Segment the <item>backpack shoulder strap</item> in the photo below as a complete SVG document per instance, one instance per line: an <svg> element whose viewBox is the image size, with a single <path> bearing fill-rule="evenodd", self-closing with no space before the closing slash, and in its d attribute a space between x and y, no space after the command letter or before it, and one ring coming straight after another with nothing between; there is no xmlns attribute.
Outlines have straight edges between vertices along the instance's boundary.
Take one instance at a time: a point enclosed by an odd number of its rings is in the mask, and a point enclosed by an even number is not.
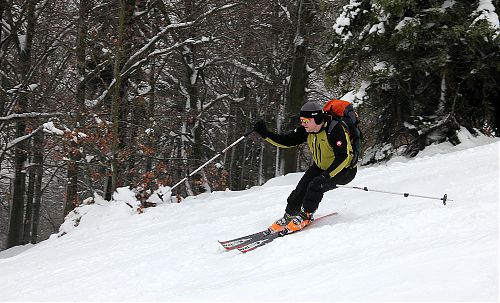
<svg viewBox="0 0 500 303"><path fill-rule="evenodd" d="M327 131L327 137L330 144L333 145L333 143L331 140L331 134L336 125L340 123L344 130L345 131L347 131L347 137L349 134L349 129L345 122L344 123L341 119L333 118L329 123L327 126L326 133Z"/></svg>
<svg viewBox="0 0 500 303"><path fill-rule="evenodd" d="M345 130L346 130L349 135L350 133L350 131L348 126L342 119L334 117L330 122L327 129L327 134L330 135L333 129L336 125L340 123Z"/></svg>
<svg viewBox="0 0 500 303"><path fill-rule="evenodd" d="M330 135L334 127L339 123L341 122L338 119L332 118L328 125L327 130L327 134Z"/></svg>

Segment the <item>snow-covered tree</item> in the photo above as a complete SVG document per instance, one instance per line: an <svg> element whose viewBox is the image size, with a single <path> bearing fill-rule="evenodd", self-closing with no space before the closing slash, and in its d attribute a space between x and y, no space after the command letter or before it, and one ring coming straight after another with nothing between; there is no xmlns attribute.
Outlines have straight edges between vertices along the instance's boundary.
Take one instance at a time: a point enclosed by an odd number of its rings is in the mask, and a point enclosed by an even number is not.
<svg viewBox="0 0 500 303"><path fill-rule="evenodd" d="M374 151L389 144L388 151L413 155L427 145L445 140L456 142L455 132L461 126L480 129L495 128L498 136L498 124L494 112L498 113L500 48L499 39L500 30L494 4L491 0L469 1L419 1L351 0L342 7L332 28L331 49L332 58L329 64L328 85L341 87L346 92L362 86L362 104L360 108L368 125L366 133L368 144ZM369 152L365 157L365 162L381 160Z"/></svg>

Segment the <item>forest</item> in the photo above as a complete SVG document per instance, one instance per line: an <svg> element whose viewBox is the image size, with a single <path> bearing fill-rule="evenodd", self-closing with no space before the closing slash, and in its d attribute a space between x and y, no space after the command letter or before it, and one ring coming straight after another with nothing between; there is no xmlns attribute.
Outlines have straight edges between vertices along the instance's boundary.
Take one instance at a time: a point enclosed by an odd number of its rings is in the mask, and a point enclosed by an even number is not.
<svg viewBox="0 0 500 303"><path fill-rule="evenodd" d="M152 206L146 200L158 187L173 185L253 128L254 123L262 118L274 132L288 132L299 126L299 108L307 101L325 102L335 98L348 98L356 106L363 133L361 167L399 156L412 157L428 145L447 141L458 145L457 131L464 127L473 134L499 136L500 64L500 31L497 0L106 0L0 0L0 250L27 243L37 243L57 231L65 216L77 206L96 195L110 200L115 189L126 186L133 189L144 208ZM176 188L171 202L181 202L184 197L212 191L245 189L286 173L302 171L311 163L307 148L286 149L274 148L253 134Z"/></svg>

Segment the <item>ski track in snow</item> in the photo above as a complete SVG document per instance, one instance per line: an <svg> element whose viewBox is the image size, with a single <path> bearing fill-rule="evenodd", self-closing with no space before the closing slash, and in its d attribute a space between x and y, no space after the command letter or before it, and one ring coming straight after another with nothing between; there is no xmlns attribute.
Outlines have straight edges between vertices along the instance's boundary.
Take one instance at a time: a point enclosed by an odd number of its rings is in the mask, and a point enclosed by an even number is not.
<svg viewBox="0 0 500 303"><path fill-rule="evenodd" d="M288 196L303 173L290 174L270 180L264 185L238 192L225 191L191 197L179 204L163 204L138 215L122 202L115 201L92 205L77 227L63 237L54 236L34 246L18 247L0 252L0 301L228 301L388 301L392 300L441 301L498 301L498 264L499 141L462 148L436 149L415 158L359 169L356 179L348 185L440 197L446 192L451 200L446 207L439 201L341 188L326 193L316 215L337 211L339 215L325 219L300 233L282 238L246 254L224 250L218 242L261 230L282 215Z"/></svg>

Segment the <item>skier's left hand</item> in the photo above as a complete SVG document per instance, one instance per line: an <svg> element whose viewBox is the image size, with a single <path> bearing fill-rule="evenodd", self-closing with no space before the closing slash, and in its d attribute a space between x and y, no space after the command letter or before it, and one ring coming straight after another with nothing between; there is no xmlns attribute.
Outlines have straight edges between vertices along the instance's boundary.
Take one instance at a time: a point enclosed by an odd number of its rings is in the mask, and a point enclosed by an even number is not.
<svg viewBox="0 0 500 303"><path fill-rule="evenodd" d="M264 121L262 120L260 120L256 122L253 128L255 132L257 132L261 137L266 138L268 134L268 131Z"/></svg>

